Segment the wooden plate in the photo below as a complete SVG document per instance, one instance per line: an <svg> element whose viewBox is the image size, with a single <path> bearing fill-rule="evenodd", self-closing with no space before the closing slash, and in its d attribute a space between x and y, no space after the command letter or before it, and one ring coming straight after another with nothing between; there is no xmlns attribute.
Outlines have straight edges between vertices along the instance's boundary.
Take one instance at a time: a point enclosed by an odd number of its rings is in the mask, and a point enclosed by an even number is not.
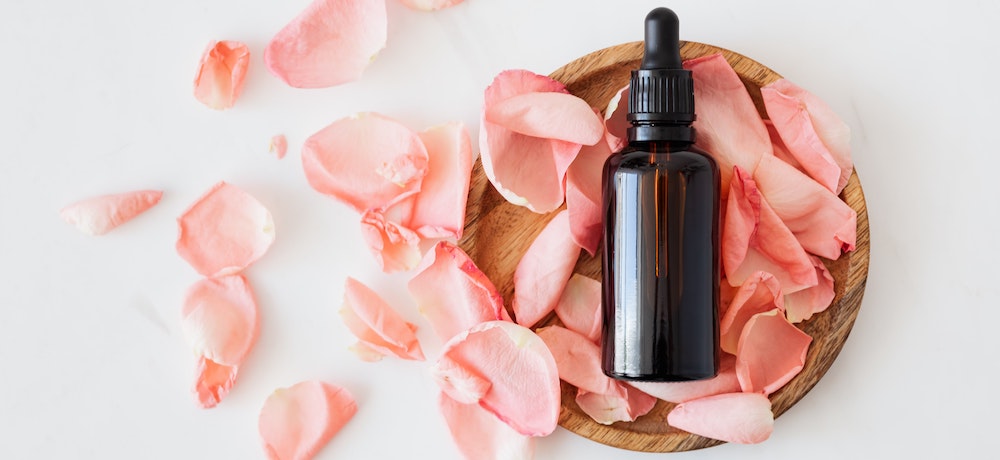
<svg viewBox="0 0 1000 460"><path fill-rule="evenodd" d="M830 367L846 340L858 313L866 282L869 256L869 231L865 200L858 177L855 172L840 197L857 212L857 249L835 261L824 261L835 279L836 296L828 310L797 326L814 338L803 371L771 397L775 417L780 416L806 394ZM468 202L465 234L459 244L498 287L505 300L513 298L513 271L530 244L554 213L540 215L505 201L491 186L477 161ZM650 413L631 423L620 422L607 426L597 424L575 404L575 387L562 382L562 409L559 421L560 425L580 435L604 444L636 451L663 452L692 450L718 445L722 442L683 432L667 425L665 417L674 405L660 400ZM567 64L553 73L552 77L566 84L570 92L586 100L591 106L603 108L615 92L628 83L630 70L638 67L642 54L642 42L634 42L611 47L587 55ZM721 52L737 72L748 89L760 113L765 115L758 88L780 78L779 74L748 58L733 52L705 44L687 42L682 44L681 52L684 60ZM600 257L592 257L582 252L575 271L600 280ZM559 320L550 314L541 324L550 324Z"/></svg>

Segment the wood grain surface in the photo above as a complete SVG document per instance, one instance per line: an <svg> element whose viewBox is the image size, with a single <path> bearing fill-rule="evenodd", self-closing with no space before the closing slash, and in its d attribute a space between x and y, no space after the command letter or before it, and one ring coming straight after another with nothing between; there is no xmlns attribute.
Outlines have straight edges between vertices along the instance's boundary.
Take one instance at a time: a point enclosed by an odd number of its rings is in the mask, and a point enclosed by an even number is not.
<svg viewBox="0 0 1000 460"><path fill-rule="evenodd" d="M808 393L833 363L847 338L858 313L866 283L869 255L869 229L865 200L856 170L840 197L857 212L857 248L836 261L824 260L835 280L835 298L828 309L797 326L813 338L803 371L781 389L770 396L774 414L777 418ZM513 298L513 274L518 262L535 237L556 213L538 214L506 202L490 184L478 160L474 169L468 204L465 233L459 244L496 285L507 303ZM650 413L631 423L619 422L608 426L597 424L575 404L576 389L562 381L562 409L559 421L561 426L594 441L629 450L656 452L686 451L718 445L722 442L686 433L669 426L665 418L674 405L660 400ZM603 110L610 98L628 83L630 71L637 68L642 55L642 42L633 42L600 50L572 61L550 75L565 84L570 92L584 99L592 106ZM766 117L758 88L780 78L779 74L748 58L733 52L705 44L684 42L681 49L682 58L688 59L721 52L737 72L750 93L760 113ZM575 271L600 280L600 256L592 257L582 250ZM541 322L540 326L559 322L554 313ZM775 429L780 430L781 424L777 423Z"/></svg>

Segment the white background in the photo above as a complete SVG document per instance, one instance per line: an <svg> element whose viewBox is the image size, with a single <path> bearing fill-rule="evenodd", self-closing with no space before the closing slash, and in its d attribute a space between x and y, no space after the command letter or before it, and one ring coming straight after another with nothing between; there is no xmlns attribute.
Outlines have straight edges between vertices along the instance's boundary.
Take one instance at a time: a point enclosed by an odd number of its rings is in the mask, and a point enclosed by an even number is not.
<svg viewBox="0 0 1000 460"><path fill-rule="evenodd" d="M306 5L307 1L187 0L148 2L120 0L66 1L3 0L0 4L0 292L0 458L23 459L263 459L255 423L262 401L274 389L307 379L322 379L348 388L357 397L359 412L318 458L457 458L434 402L435 386L427 375L428 364L387 359L375 364L361 362L346 349L353 340L337 316L344 277L351 275L377 288L412 321L424 326L403 287L408 275L382 276L362 244L355 213L308 188L299 163L299 146L308 135L337 119L358 111L379 111L417 130L453 119L466 122L475 140L482 91L501 69L525 68L544 74L593 50L642 38L642 17L660 1L469 0L455 8L433 13L413 12L390 0L388 45L359 81L325 90L289 89L265 70L261 54L269 38ZM1000 105L996 71L1000 3L987 1L881 2L866 1L814 2L672 1L682 21L682 38L719 45L755 58L828 101L853 129L854 158L867 196L871 227L871 268L861 313L841 356L815 389L777 421L772 439L757 446L724 445L677 458L966 458L995 456L998 360L995 351L1000 308L997 257ZM189 390L194 361L178 330L182 292L199 277L174 253L175 217L219 179L232 182L259 198L274 214L278 239L266 256L247 271L260 300L261 335L231 394L214 410L197 409ZM252 60L244 93L234 109L216 113L193 100L191 83L202 48L212 39L239 39L250 45ZM84 236L58 218L59 208L83 197L143 188L163 189L164 200L149 212L102 238ZM647 459L655 456L600 446L561 429L537 443L537 459ZM280 161L267 152L269 138L278 132L289 136L289 156ZM425 326L420 336L432 358L441 347Z"/></svg>

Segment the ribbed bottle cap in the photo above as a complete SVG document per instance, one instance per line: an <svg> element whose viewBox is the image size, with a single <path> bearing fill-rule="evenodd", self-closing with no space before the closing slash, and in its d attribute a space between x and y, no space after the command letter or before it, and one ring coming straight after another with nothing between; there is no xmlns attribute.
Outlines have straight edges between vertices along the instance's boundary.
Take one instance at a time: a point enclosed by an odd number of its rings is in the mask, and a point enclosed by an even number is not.
<svg viewBox="0 0 1000 460"><path fill-rule="evenodd" d="M631 77L628 120L636 122L678 124L689 124L695 120L693 81L690 71L683 69L679 49L679 20L674 12L666 8L656 8L648 14L645 21L645 47L643 60L639 70L632 70Z"/></svg>

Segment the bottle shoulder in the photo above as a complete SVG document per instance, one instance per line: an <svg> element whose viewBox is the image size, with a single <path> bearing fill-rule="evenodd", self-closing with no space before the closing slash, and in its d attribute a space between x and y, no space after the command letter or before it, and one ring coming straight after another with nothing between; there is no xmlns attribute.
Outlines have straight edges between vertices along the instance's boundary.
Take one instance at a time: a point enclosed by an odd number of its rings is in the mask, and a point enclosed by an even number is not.
<svg viewBox="0 0 1000 460"><path fill-rule="evenodd" d="M712 170L718 171L718 166L709 153L691 144L671 146L655 145L630 145L619 152L610 156L606 164L610 167L617 167L633 169L663 169L692 168Z"/></svg>

